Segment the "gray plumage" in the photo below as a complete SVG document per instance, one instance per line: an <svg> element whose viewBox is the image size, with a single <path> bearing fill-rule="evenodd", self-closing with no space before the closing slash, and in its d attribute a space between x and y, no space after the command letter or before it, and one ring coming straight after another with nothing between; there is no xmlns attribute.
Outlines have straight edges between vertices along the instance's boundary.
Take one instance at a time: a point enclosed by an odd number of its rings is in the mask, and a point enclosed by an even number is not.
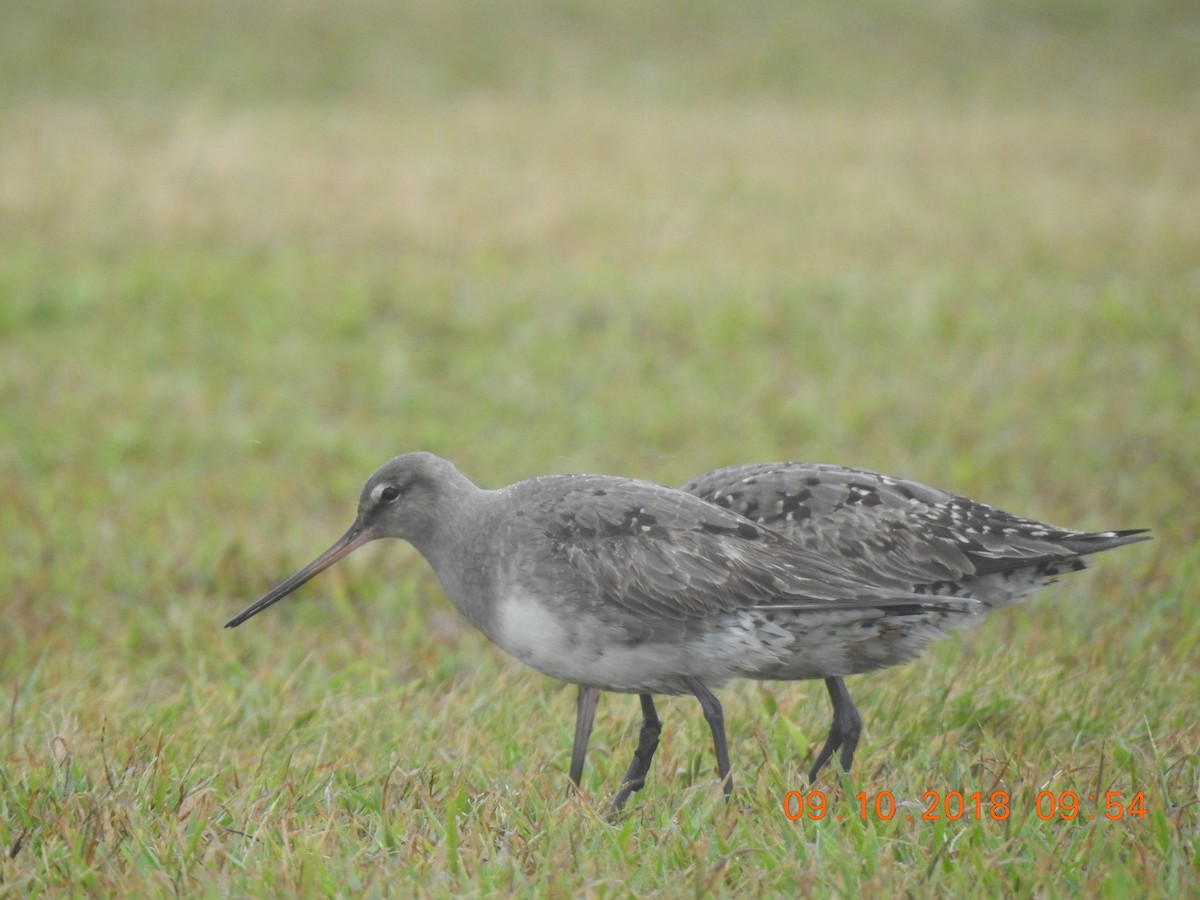
<svg viewBox="0 0 1200 900"><path fill-rule="evenodd" d="M788 462L732 466L707 473L684 485L681 489L775 530L811 550L828 555L879 586L924 593L973 597L989 607L1005 606L1052 582L1058 575L1087 568L1091 554L1149 538L1141 530L1084 532L1062 528L1010 514L989 505L913 481L868 470L824 464Z"/></svg>
<svg viewBox="0 0 1200 900"><path fill-rule="evenodd" d="M1059 575L1088 568L1092 554L1150 538L1143 530L1087 532L1061 528L1008 513L989 505L917 482L863 469L816 463L784 462L732 466L709 472L684 485L682 490L740 514L838 562L878 586L924 594L975 598L987 609L1006 606L1055 581ZM844 770L849 771L861 729L861 718L839 673L832 670L814 677L824 677L834 710L830 732L809 773L812 780L837 751Z"/></svg>
<svg viewBox="0 0 1200 900"><path fill-rule="evenodd" d="M1072 532L1014 516L927 486L867 471L796 463L735 467L703 475L680 491L643 481L595 475L543 476L492 491L479 489L447 461L424 452L395 457L374 473L361 491L356 522L329 549L226 624L232 628L281 599L358 547L385 536L408 540L427 559L454 606L497 645L538 671L580 686L570 777L579 786L599 690L638 693L644 719L636 753L612 806L618 808L645 783L661 729L651 695L690 693L698 698L712 732L718 769L727 796L731 780L721 705L711 691L733 678L825 679L834 708L833 726L812 775L840 748L843 767L849 769L862 723L841 677L910 661L940 634L974 623L986 608L1013 602L1062 572L1084 567L1083 555L1145 538L1134 532Z"/></svg>
<svg viewBox="0 0 1200 900"><path fill-rule="evenodd" d="M926 596L875 584L837 560L798 545L734 512L686 493L648 482L596 475L544 476L492 491L478 489L448 461L424 452L395 457L372 475L361 492L356 522L332 547L229 622L231 628L267 608L358 547L383 536L409 540L430 563L452 603L493 642L532 667L584 690L697 695L710 725L726 793L731 786L720 705L710 691L732 678L804 678L869 671L913 658L941 632L964 624L975 615L979 604L968 598ZM591 720L581 697L571 780L578 785Z"/></svg>

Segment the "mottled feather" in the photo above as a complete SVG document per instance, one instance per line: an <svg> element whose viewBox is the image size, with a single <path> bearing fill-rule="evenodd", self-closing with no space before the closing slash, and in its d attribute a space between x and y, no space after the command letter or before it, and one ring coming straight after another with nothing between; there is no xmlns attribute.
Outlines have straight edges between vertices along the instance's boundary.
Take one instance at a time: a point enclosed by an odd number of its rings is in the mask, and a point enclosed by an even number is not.
<svg viewBox="0 0 1200 900"><path fill-rule="evenodd" d="M527 528L541 528L549 545L549 559L565 561L607 604L638 614L669 620L701 618L744 610L828 611L832 609L875 608L901 613L930 608L967 612L972 604L932 598L872 583L844 564L798 545L734 512L657 484L599 476L546 476L506 488L510 502L520 509Z"/></svg>
<svg viewBox="0 0 1200 900"><path fill-rule="evenodd" d="M847 568L883 587L927 593L973 596L989 605L1010 604L1052 580L1056 575L1087 567L1086 555L1149 538L1140 530L1084 532L1061 528L1012 514L968 498L916 482L868 470L826 464L787 462L733 466L709 472L688 483L682 489L780 532L811 550L837 557Z"/></svg>

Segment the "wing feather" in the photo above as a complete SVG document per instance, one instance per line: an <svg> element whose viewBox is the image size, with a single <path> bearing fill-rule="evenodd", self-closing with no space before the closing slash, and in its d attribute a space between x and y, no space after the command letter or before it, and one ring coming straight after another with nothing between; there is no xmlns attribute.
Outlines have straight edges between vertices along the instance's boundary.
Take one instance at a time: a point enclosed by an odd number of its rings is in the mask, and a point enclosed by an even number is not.
<svg viewBox="0 0 1200 900"><path fill-rule="evenodd" d="M1138 530L1114 532L1078 532L1017 516L991 506L914 481L863 469L824 464L788 462L744 465L715 470L691 481L681 489L774 529L807 548L839 557L853 570L881 585L908 590L1052 564L1147 538Z"/></svg>
<svg viewBox="0 0 1200 900"><path fill-rule="evenodd" d="M580 592L642 616L675 621L700 619L744 609L811 611L864 608L896 611L934 609L968 612L976 605L969 599L920 596L910 590L869 583L848 567L731 511L684 493L652 483L595 476L564 476L552 486L540 478L535 507L525 513L544 530L551 558L566 562L576 575Z"/></svg>

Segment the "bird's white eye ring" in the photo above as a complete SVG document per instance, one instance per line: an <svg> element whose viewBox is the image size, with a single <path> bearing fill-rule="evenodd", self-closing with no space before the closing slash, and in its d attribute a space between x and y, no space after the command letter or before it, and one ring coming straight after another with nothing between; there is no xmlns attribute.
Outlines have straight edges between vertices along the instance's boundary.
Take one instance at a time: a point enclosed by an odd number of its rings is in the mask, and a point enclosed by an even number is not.
<svg viewBox="0 0 1200 900"><path fill-rule="evenodd" d="M396 501L404 493L401 489L391 485L386 485L380 489L377 496L379 501L385 503L391 503Z"/></svg>

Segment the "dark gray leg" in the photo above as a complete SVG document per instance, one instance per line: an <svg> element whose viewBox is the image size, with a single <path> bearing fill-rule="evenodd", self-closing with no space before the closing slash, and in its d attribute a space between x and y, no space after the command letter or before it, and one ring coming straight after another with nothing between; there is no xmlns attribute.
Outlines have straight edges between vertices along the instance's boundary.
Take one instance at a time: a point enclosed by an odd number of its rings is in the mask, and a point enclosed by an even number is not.
<svg viewBox="0 0 1200 900"><path fill-rule="evenodd" d="M842 677L831 677L824 680L832 703L833 717L829 733L825 744L816 759L810 771L810 782L815 782L819 771L832 757L834 752L841 748L839 760L844 771L848 773L851 767L855 750L861 733L862 721Z"/></svg>
<svg viewBox="0 0 1200 900"><path fill-rule="evenodd" d="M599 689L588 686L580 686L577 701L577 715L569 778L576 790L580 789L581 780L589 737L592 730L599 693Z"/></svg>
<svg viewBox="0 0 1200 900"><path fill-rule="evenodd" d="M727 744L723 720L723 713L719 700L696 678L684 675L683 682L693 693L699 701L712 733L717 760L718 771L726 798L730 796L732 789L732 781Z"/></svg>
<svg viewBox="0 0 1200 900"><path fill-rule="evenodd" d="M643 786L659 741L661 726L651 695L641 693L640 698L643 716L643 720L634 757L624 777L621 788L611 801L610 812L616 812L620 810L633 792L640 790Z"/></svg>

